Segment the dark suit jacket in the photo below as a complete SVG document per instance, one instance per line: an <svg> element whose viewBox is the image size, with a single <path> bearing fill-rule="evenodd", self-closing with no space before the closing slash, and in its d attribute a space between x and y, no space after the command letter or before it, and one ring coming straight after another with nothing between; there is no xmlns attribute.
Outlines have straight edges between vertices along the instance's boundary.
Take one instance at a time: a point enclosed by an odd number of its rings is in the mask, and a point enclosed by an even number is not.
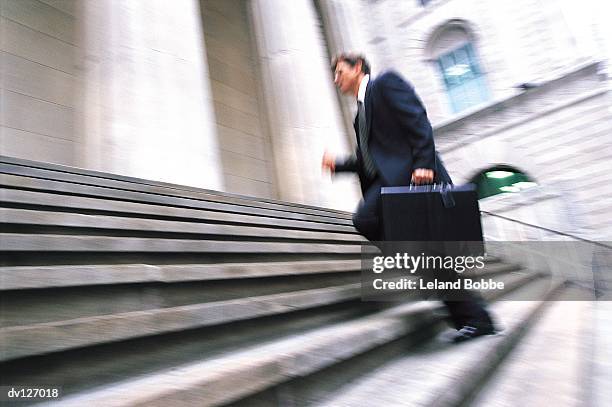
<svg viewBox="0 0 612 407"><path fill-rule="evenodd" d="M435 150L432 128L423 105L411 85L393 71L388 71L368 83L365 98L366 120L368 131L368 147L383 186L404 186L410 184L413 169L423 168L434 170L434 183L451 183L450 178ZM363 191L367 190L370 182L364 174L359 147L356 154L345 160L337 160L336 165L336 172L351 171L358 173ZM356 117L354 125L356 133L360 130Z"/></svg>

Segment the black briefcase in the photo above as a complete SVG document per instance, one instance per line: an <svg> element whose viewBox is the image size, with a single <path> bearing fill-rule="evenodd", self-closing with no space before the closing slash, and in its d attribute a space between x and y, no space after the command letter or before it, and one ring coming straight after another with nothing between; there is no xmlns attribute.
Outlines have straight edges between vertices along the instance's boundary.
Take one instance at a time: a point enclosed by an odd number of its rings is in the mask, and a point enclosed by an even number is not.
<svg viewBox="0 0 612 407"><path fill-rule="evenodd" d="M382 216L385 241L459 242L474 242L478 252L482 250L483 237L477 193L475 185L471 184L456 186L448 184L440 185L411 186L401 187L385 187L381 188L382 206Z"/></svg>

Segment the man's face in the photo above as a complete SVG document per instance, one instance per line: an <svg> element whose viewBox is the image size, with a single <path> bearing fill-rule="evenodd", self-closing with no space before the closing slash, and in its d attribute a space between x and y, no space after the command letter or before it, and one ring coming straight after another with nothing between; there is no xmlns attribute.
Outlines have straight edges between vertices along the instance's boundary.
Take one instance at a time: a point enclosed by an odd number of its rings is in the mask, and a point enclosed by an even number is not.
<svg viewBox="0 0 612 407"><path fill-rule="evenodd" d="M361 64L358 62L354 67L344 61L339 61L336 66L334 77L334 82L342 94L350 94L355 92L355 89L358 89L361 70Z"/></svg>

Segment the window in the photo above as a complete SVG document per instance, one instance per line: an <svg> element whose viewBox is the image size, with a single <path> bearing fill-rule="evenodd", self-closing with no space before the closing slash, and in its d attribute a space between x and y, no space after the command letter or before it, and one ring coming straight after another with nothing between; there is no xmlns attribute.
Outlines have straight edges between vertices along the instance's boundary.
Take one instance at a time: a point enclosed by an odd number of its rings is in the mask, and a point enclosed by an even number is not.
<svg viewBox="0 0 612 407"><path fill-rule="evenodd" d="M478 40L477 29L471 22L461 19L451 19L434 28L427 37L425 44L424 53L432 68L437 75L445 93L443 97L448 100L449 110L453 113L457 113L487 101L491 98L485 74L478 57L477 48Z"/></svg>
<svg viewBox="0 0 612 407"><path fill-rule="evenodd" d="M438 57L437 62L440 71L450 100L451 108L454 113L460 112L468 108L484 102L489 99L489 94L484 75L480 67L471 41L457 48Z"/></svg>

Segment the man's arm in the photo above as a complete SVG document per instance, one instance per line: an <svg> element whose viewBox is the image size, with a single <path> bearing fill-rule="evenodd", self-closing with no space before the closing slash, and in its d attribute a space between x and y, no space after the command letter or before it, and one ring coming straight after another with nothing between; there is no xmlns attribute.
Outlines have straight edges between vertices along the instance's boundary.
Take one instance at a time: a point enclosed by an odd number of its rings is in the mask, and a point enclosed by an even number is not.
<svg viewBox="0 0 612 407"><path fill-rule="evenodd" d="M354 153L346 159L337 159L335 155L325 151L323 155L322 162L322 170L328 170L333 173L338 172L357 172L358 166L357 158Z"/></svg>
<svg viewBox="0 0 612 407"><path fill-rule="evenodd" d="M423 169L427 170L431 170L432 175L435 168L435 150L432 127L427 117L425 109L420 100L411 86L397 74L393 72L389 72L380 77L382 96L390 110L394 112L399 121L404 132L408 138L413 150L413 167L415 171ZM419 178L423 171L419 172ZM426 170L425 175L430 172Z"/></svg>
<svg viewBox="0 0 612 407"><path fill-rule="evenodd" d="M358 168L358 163L356 155L354 153L345 159L335 159L335 172L357 172Z"/></svg>

